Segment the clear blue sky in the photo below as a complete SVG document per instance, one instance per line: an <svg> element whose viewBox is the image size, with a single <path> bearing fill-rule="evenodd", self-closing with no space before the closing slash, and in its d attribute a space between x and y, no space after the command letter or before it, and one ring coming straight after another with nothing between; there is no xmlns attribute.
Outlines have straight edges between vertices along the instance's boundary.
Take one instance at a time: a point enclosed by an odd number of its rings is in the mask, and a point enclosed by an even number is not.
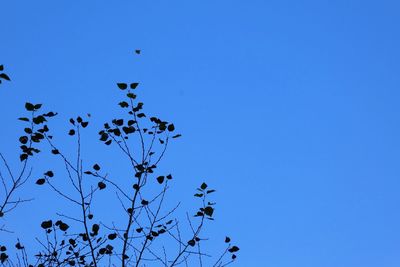
<svg viewBox="0 0 400 267"><path fill-rule="evenodd" d="M205 180L219 191L215 196L218 203L217 220L208 233L212 237L229 233L242 249L236 266L285 267L394 267L400 265L400 74L400 5L398 1L361 1L357 0L319 1L268 0L240 1L49 1L4 1L1 5L0 59L13 81L0 86L0 110L2 115L1 150L12 157L21 127L15 120L22 112L25 101L39 102L61 113L56 123L62 128L67 117L90 112L94 120L101 122L112 115L119 96L115 86L116 81L141 81L139 95L149 111L174 122L184 137L170 148L163 167L173 172L176 178L175 196L190 201L193 188ZM32 211L28 204L16 211L11 220L39 222L49 216L49 210ZM50 190L43 192L33 185L27 190L39 203L52 195ZM96 157L96 151L88 149L87 158ZM133 53L136 48L143 49L140 56ZM100 159L105 163L116 159L104 157ZM22 229L22 223L15 223L15 229Z"/></svg>

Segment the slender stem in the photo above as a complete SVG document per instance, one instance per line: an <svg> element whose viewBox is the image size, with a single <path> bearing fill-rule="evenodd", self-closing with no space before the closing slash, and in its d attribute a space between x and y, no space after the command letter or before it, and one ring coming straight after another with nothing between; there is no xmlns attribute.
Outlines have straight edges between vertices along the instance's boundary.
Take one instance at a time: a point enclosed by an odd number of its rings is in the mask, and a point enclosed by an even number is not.
<svg viewBox="0 0 400 267"><path fill-rule="evenodd" d="M78 139L77 164L76 171L78 178L78 185L81 203L82 214L83 218L83 223L85 230L86 237L87 237L90 248L91 255L94 266L95 267L97 267L97 265L94 248L92 242L88 228L87 217L85 203L85 197L83 193L82 182L81 164L80 159L81 144L80 143L80 128L81 127L77 126Z"/></svg>

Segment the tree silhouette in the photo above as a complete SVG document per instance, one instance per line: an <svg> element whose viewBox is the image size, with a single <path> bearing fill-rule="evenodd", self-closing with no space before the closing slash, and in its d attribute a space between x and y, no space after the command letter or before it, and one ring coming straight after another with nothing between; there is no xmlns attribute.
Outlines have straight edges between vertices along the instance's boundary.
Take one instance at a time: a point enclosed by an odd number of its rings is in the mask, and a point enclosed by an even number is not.
<svg viewBox="0 0 400 267"><path fill-rule="evenodd" d="M4 154L0 154L2 164L0 174L3 190L0 201L0 217L4 217L20 204L32 200L28 198L21 198L18 191L33 176L29 160L41 153L49 152L64 165L63 171L47 170L34 182L39 186L49 186L54 193L54 197L63 199L71 208L56 212L56 218L47 218L36 226L43 229L43 237L36 238L39 249L35 246L33 255L20 239L13 245L17 253L9 254L10 244L0 244L0 266L143 266L208 266L219 267L226 266L234 262L239 248L232 244L230 237L224 237L225 249L215 257L207 253L203 246L208 241L204 233L206 225L214 220L215 203L210 199L215 191L205 183L201 183L194 194L198 206L194 211L179 219L176 214L180 204L171 205L166 203L166 196L174 179L171 173L158 173L157 168L166 154L169 144L182 136L176 130L174 124L145 114L143 110L143 103L138 101L136 92L139 84L122 82L115 85L124 95L124 99L117 104L124 114L104 124L97 137L105 146L115 146L120 154L119 161L125 160L130 170L123 178L116 179L110 170L104 170L96 160L83 160L82 149L82 137L91 120L90 115L72 118L67 122L70 128L67 132L76 148L76 154L70 157L57 143L50 125L57 113L52 111L42 112L42 104L25 103L25 109L28 115L18 118L24 125L24 134L19 137L21 166L19 171L13 172ZM95 203L105 199L116 199L118 203L105 218L97 215L96 210L103 208ZM0 234L8 234L7 226L3 225L0 229ZM61 186L55 177L66 177ZM10 80L6 74L1 73L0 78ZM66 182L70 189L63 187Z"/></svg>

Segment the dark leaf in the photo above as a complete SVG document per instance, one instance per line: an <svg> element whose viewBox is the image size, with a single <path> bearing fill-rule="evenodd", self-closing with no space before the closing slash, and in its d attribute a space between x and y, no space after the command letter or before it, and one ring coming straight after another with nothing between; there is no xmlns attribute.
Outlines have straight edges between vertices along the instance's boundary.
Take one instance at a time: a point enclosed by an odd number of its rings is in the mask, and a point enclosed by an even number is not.
<svg viewBox="0 0 400 267"><path fill-rule="evenodd" d="M188 241L188 245L192 246L193 247L194 247L196 242L195 243L195 239L194 241L193 239Z"/></svg>
<svg viewBox="0 0 400 267"><path fill-rule="evenodd" d="M30 128L25 128L24 131L28 134L32 134L32 129Z"/></svg>
<svg viewBox="0 0 400 267"><path fill-rule="evenodd" d="M123 119L115 119L111 122L114 122L112 123L118 126L122 126L124 122L123 123Z"/></svg>
<svg viewBox="0 0 400 267"><path fill-rule="evenodd" d="M22 144L26 144L28 141L29 140L27 136L21 136L19 139L19 140Z"/></svg>
<svg viewBox="0 0 400 267"><path fill-rule="evenodd" d="M118 104L123 108L129 107L129 104L125 101L123 101Z"/></svg>
<svg viewBox="0 0 400 267"><path fill-rule="evenodd" d="M49 221L44 221L41 223L41 227L44 229L48 229L51 228L53 223L52 224L52 220L47 220Z"/></svg>
<svg viewBox="0 0 400 267"><path fill-rule="evenodd" d="M96 165L93 165L93 169L97 171L101 170L100 169L100 166L98 164L94 164Z"/></svg>
<svg viewBox="0 0 400 267"><path fill-rule="evenodd" d="M23 161L27 159L28 158L28 154L21 154L20 157L20 161Z"/></svg>
<svg viewBox="0 0 400 267"><path fill-rule="evenodd" d="M66 232L69 227L70 226L65 223L61 222L59 225L60 230Z"/></svg>
<svg viewBox="0 0 400 267"><path fill-rule="evenodd" d="M0 254L0 261L2 264L7 260L9 256L5 253L4 252Z"/></svg>
<svg viewBox="0 0 400 267"><path fill-rule="evenodd" d="M119 89L123 90L127 89L127 84L125 83L117 83L117 85L119 88Z"/></svg>
<svg viewBox="0 0 400 267"><path fill-rule="evenodd" d="M113 240L117 237L117 234L115 233L110 234L108 235L108 239Z"/></svg>
<svg viewBox="0 0 400 267"><path fill-rule="evenodd" d="M136 99L137 96L133 93L129 93L128 92L127 97L132 99Z"/></svg>
<svg viewBox="0 0 400 267"><path fill-rule="evenodd" d="M167 130L171 132L175 130L174 124L169 124L167 129L169 129Z"/></svg>
<svg viewBox="0 0 400 267"><path fill-rule="evenodd" d="M100 139L102 141L106 141L108 138L108 134L106 133L102 133Z"/></svg>
<svg viewBox="0 0 400 267"><path fill-rule="evenodd" d="M136 89L136 88L138 85L138 83L131 83L130 86L131 89Z"/></svg>
<svg viewBox="0 0 400 267"><path fill-rule="evenodd" d="M6 80L10 81L10 79L8 75L4 73L1 73L0 76L0 78L2 78Z"/></svg>
<svg viewBox="0 0 400 267"><path fill-rule="evenodd" d="M155 237L159 236L158 232L152 231L151 232L152 236Z"/></svg>
<svg viewBox="0 0 400 267"><path fill-rule="evenodd" d="M132 109L133 112L137 112L143 108L143 103L139 102L136 107ZM131 112L130 114L132 114Z"/></svg>
<svg viewBox="0 0 400 267"><path fill-rule="evenodd" d="M102 190L106 188L106 184L102 182L99 182L98 185L99 189Z"/></svg>
<svg viewBox="0 0 400 267"><path fill-rule="evenodd" d="M43 174L49 177L53 177L54 175L55 174L51 171L47 171L47 172Z"/></svg>
<svg viewBox="0 0 400 267"><path fill-rule="evenodd" d="M33 118L33 122L36 124L40 124L46 121L47 121L45 117L41 115Z"/></svg>
<svg viewBox="0 0 400 267"><path fill-rule="evenodd" d="M31 140L34 142L40 142L40 140L44 139L44 138L43 134L42 134L38 132L35 133L35 134L31 136Z"/></svg>
<svg viewBox="0 0 400 267"><path fill-rule="evenodd" d="M125 133L126 134L130 134L135 132L136 131L134 127L133 126L129 126L129 127L124 126L123 129L123 130Z"/></svg>
<svg viewBox="0 0 400 267"><path fill-rule="evenodd" d="M227 250L231 253L233 253L239 251L239 247L235 246L233 246Z"/></svg>
<svg viewBox="0 0 400 267"><path fill-rule="evenodd" d="M115 129L113 129L113 133L117 136L120 136L121 135L121 131L117 128Z"/></svg>
<svg viewBox="0 0 400 267"><path fill-rule="evenodd" d="M35 104L34 107L35 110L37 110L41 108L42 104Z"/></svg>
<svg viewBox="0 0 400 267"><path fill-rule="evenodd" d="M200 216L204 216L204 214L202 212L198 211L195 216L196 217Z"/></svg>
<svg viewBox="0 0 400 267"><path fill-rule="evenodd" d="M92 232L97 233L98 232L100 227L99 226L98 224L93 224L92 227Z"/></svg>
<svg viewBox="0 0 400 267"><path fill-rule="evenodd" d="M165 177L164 176L161 176L157 177L157 180L159 184L162 184L164 180Z"/></svg>
<svg viewBox="0 0 400 267"><path fill-rule="evenodd" d="M43 178L41 178L37 180L36 183L38 185L43 185L45 183L45 179Z"/></svg>
<svg viewBox="0 0 400 267"><path fill-rule="evenodd" d="M204 208L204 212L206 215L211 217L213 214L214 210L215 209L210 206L208 206Z"/></svg>
<svg viewBox="0 0 400 267"><path fill-rule="evenodd" d="M207 184L205 183L201 183L203 184L199 187L203 190L205 190L207 188Z"/></svg>
<svg viewBox="0 0 400 267"><path fill-rule="evenodd" d="M58 114L53 112L49 112L44 115L44 116L51 117L53 117L57 115Z"/></svg>
<svg viewBox="0 0 400 267"><path fill-rule="evenodd" d="M155 117L151 117L150 120L151 121L155 123L159 123L161 121L159 119Z"/></svg>
<svg viewBox="0 0 400 267"><path fill-rule="evenodd" d="M25 109L28 111L34 111L34 105L28 102L26 102L25 105Z"/></svg>

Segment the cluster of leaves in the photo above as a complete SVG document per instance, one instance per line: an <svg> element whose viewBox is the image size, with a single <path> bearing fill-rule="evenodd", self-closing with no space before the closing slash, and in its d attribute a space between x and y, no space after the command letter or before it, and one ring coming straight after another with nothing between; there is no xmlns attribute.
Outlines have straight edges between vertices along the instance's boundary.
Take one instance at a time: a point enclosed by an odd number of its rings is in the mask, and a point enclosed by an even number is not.
<svg viewBox="0 0 400 267"><path fill-rule="evenodd" d="M96 261L100 261L101 258L107 255L112 255L114 247L110 244L106 243L110 240L116 239L112 234L108 235L108 239L100 236L100 225L95 223L91 224L91 230L88 235L86 232L75 234L68 233L70 226L61 220L57 220L55 223L51 220L46 220L41 223L41 228L45 229L46 240L52 240L52 242L48 242L48 244L41 244L45 249L37 254L36 255L37 262L43 266L92 266L93 264L91 257L91 251L86 248L85 243L87 243L90 238L95 240L94 250L96 251L95 255ZM62 239L58 241L56 232L61 232Z"/></svg>
<svg viewBox="0 0 400 267"><path fill-rule="evenodd" d="M0 263L2 264L10 257L7 254L7 247L5 246L0 245Z"/></svg>
<svg viewBox="0 0 400 267"><path fill-rule="evenodd" d="M4 66L2 65L0 65L0 84L1 84L3 79L4 80L10 81L10 80L9 76L5 73L3 72L4 70Z"/></svg>
<svg viewBox="0 0 400 267"><path fill-rule="evenodd" d="M27 172L27 164L29 158L40 152L37 146L44 138L46 132L50 129L43 123L47 121L47 118L54 117L57 113L51 112L40 114L38 113L42 105L38 104L26 103L24 108L29 112L28 116L19 118L19 120L23 121L28 124L24 128L24 134L19 137L19 141L21 152L19 156L22 166L21 170L17 173L13 173L4 156L0 153L1 160L7 171L9 177L7 179L0 173L0 177L2 182L4 197L0 201L0 217L2 217L8 212L14 209L21 203L29 200L19 198L17 199L13 198L17 189L23 186L30 176L31 172Z"/></svg>
<svg viewBox="0 0 400 267"><path fill-rule="evenodd" d="M209 188L206 183L202 183L200 187L196 190L199 191L193 195L202 200L202 205L193 217L201 217L202 219L206 218L208 220L214 220L213 216L214 212L214 207L216 203L208 201L207 198L210 194L214 193L217 190ZM223 254L220 259L228 252L232 254L230 258L234 261L237 257L235 253L239 251L239 247L231 244L231 238L226 236L225 241L228 245L228 246ZM200 242L201 240L197 235L194 238L188 241L188 245L194 247L196 244L196 242ZM216 264L220 262L218 260ZM221 261L221 265L223 265L222 263ZM214 265L217 266L219 265Z"/></svg>
<svg viewBox="0 0 400 267"><path fill-rule="evenodd" d="M25 105L25 109L31 113L31 118L25 117L20 117L19 120L26 122L29 124L24 130L25 134L19 137L20 147L22 151L20 155L20 160L23 161L27 160L29 157L34 155L34 153L39 153L40 151L39 149L34 147L33 144L38 143L45 139L45 135L49 130L48 126L43 123L47 122L47 119L53 117L57 115L57 113L51 112L44 113L37 115L38 112L43 104L34 104L27 102ZM48 138L52 139L52 136L48 136Z"/></svg>

